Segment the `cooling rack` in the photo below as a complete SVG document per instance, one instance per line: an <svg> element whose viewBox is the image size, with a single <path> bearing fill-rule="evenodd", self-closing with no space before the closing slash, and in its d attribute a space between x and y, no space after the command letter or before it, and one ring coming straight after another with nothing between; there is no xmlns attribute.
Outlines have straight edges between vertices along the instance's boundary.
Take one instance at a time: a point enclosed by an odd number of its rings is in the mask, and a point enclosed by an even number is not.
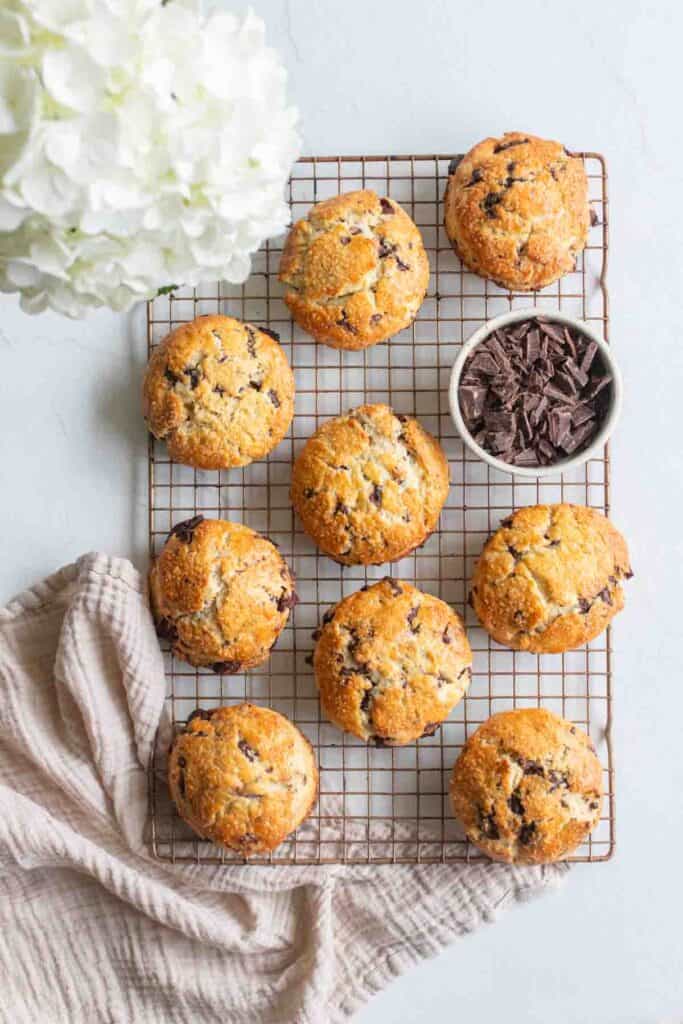
<svg viewBox="0 0 683 1024"><path fill-rule="evenodd" d="M300 601L267 664L242 675L222 677L179 661L167 652L167 728L157 741L150 771L150 843L157 858L179 862L234 863L242 858L196 837L178 817L168 796L165 774L168 737L197 706L209 708L246 701L272 706L292 719L313 743L320 765L320 797L313 814L295 834L270 855L250 859L250 863L278 864L459 862L480 859L451 815L447 794L450 770L466 738L493 713L514 707L543 706L573 720L592 735L604 768L605 799L602 820L572 861L608 860L614 848L615 810L611 741L611 647L609 631L585 648L560 655L536 655L502 649L481 630L467 604L468 582L484 541L510 511L529 504L569 501L609 512L609 458L607 450L577 470L536 481L502 474L474 458L458 439L448 411L447 380L460 345L487 319L510 309L534 306L546 313L559 309L592 323L609 340L607 287L608 223L607 171L602 155L583 152L594 219L589 242L574 271L549 288L532 294L510 293L464 270L444 233L442 201L451 155L310 157L297 162L288 187L293 219L300 218L317 200L367 186L402 203L421 230L432 268L428 292L415 323L389 341L361 352L340 352L316 343L291 322L277 278L282 239L267 244L254 258L252 275L241 288L217 283L160 296L148 305L148 340L150 352L171 328L200 314L221 312L271 328L279 334L297 379L296 414L288 435L267 459L233 471L205 472L170 463L164 444L149 439L149 556L156 556L173 524L198 513L241 521L273 538L296 573ZM375 748L341 732L321 718L310 661L312 633L327 608L362 585L390 573L448 601L463 615L475 657L470 691L435 735L401 748ZM341 567L318 552L297 521L288 498L292 462L302 445L323 420L365 402L387 402L398 412L413 414L439 439L449 458L452 487L437 530L421 548L391 567Z"/></svg>

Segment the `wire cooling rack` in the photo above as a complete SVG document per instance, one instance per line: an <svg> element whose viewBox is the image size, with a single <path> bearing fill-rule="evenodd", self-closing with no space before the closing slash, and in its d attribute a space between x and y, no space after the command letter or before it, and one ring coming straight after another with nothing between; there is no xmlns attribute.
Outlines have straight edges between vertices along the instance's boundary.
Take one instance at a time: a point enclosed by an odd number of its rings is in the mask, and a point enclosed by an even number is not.
<svg viewBox="0 0 683 1024"><path fill-rule="evenodd" d="M502 474L472 456L457 438L448 410L447 390L450 370L461 345L485 320L510 309L534 306L545 313L560 309L592 323L608 339L608 297L605 280L608 248L607 171L601 155L583 152L596 222L574 272L536 294L512 294L464 270L444 234L442 202L450 156L325 157L300 159L288 185L293 221L304 215L315 201L366 186L403 204L421 230L432 268L428 292L415 323L389 341L360 352L341 352L316 343L291 322L277 277L283 240L268 243L254 258L252 274L243 287L214 284L159 297L148 305L149 351L175 326L204 313L221 312L277 330L297 378L296 413L290 432L269 458L238 470L204 473L170 462L164 445L149 438L149 530L151 558L158 554L173 523L199 513L241 521L273 538L297 575L300 602L267 663L243 675L220 677L167 656L169 726L157 743L150 772L151 844L157 858L196 863L240 862L241 857L197 837L178 817L168 795L165 772L169 730L182 725L195 707L211 708L245 701L272 706L292 719L313 743L320 765L320 797L313 814L294 835L269 856L251 858L250 863L414 863L467 861L480 858L451 815L447 793L451 768L466 738L493 713L510 708L542 705L578 723L592 736L604 767L605 798L602 821L572 860L608 860L614 848L615 809L611 744L611 651L609 631L585 648L559 656L512 652L494 643L479 626L466 601L473 565L488 535L511 510L530 504L569 501L609 512L609 464L607 451L578 470L536 481ZM312 634L327 607L364 584L391 573L451 603L464 617L475 658L470 691L435 735L400 748L374 748L338 730L321 717L311 665ZM437 530L422 548L389 567L341 567L320 553L304 533L288 501L292 459L322 421L365 402L386 402L399 412L415 415L442 443L450 462L451 490Z"/></svg>

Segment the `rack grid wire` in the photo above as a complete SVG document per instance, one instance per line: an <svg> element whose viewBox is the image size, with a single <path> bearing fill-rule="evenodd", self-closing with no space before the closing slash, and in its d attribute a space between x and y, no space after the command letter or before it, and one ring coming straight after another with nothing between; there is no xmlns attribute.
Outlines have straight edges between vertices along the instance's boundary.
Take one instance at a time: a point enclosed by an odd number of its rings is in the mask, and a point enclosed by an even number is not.
<svg viewBox="0 0 683 1024"><path fill-rule="evenodd" d="M150 843L157 858L176 862L241 863L241 856L197 837L177 816L166 786L166 755L172 730L182 727L192 710L248 701L271 706L293 720L314 745L320 768L320 799L308 820L272 854L250 858L250 863L278 864L462 862L481 858L449 811L448 784L451 768L466 738L493 713L514 707L543 706L573 720L591 735L603 763L605 796L602 820L571 861L604 861L612 855L615 841L614 777L611 739L612 663L610 630L585 648L559 655L534 655L497 646L479 626L467 603L468 580L486 538L512 510L530 504L570 501L609 513L609 451L573 471L536 480L501 474L469 453L458 438L448 410L448 376L460 346L486 320L506 310L533 306L546 314L559 309L594 324L609 341L607 169L601 154L579 153L586 167L594 223L587 246L574 271L550 287L535 293L511 293L465 270L454 253L443 228L443 197L451 155L309 157L297 161L288 188L293 220L306 215L313 202L367 186L402 203L421 230L432 270L427 296L414 323L389 341L359 352L335 350L314 341L291 322L277 275L283 239L268 243L254 256L252 274L243 286L211 284L158 297L148 305L148 351L174 327L201 314L222 312L277 331L296 375L296 413L288 435L267 459L230 471L204 472L170 462L164 444L149 438L149 557L155 558L174 523L197 514L238 520L274 539L295 572L300 600L268 662L243 675L222 676L184 664L166 651L168 713L158 735L150 771ZM371 747L322 719L310 660L313 632L325 610L350 592L391 572L450 603L463 616L475 657L470 691L435 735L403 747ZM326 419L361 404L384 401L400 413L414 414L440 441L450 461L451 489L437 530L421 548L393 565L341 567L318 551L297 520L288 498L292 462L308 437Z"/></svg>

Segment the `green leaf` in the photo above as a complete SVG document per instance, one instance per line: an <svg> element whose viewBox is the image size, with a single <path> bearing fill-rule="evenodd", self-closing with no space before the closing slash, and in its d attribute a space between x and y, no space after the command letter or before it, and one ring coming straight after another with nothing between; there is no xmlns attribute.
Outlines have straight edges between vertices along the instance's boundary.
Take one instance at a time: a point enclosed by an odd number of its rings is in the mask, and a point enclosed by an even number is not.
<svg viewBox="0 0 683 1024"><path fill-rule="evenodd" d="M172 284L159 288L157 292L157 297L163 296L169 294L174 291L179 287L177 284Z"/></svg>

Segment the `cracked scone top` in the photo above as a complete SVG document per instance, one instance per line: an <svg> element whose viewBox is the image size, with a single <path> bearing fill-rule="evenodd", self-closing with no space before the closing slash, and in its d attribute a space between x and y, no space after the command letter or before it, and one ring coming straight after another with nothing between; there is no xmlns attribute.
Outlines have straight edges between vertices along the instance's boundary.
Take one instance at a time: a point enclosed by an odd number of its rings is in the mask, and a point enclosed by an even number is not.
<svg viewBox="0 0 683 1024"><path fill-rule="evenodd" d="M512 131L501 138L488 138L478 144L457 163L452 163L445 198L445 227L450 240L465 265L476 273L512 290L526 291L543 288L574 269L576 258L586 245L590 224L587 177L581 159L570 155L561 144Z"/></svg>
<svg viewBox="0 0 683 1024"><path fill-rule="evenodd" d="M314 669L322 707L328 718L342 729L379 745L401 745L434 733L464 695L470 682L472 655L461 619L445 602L404 582L387 578L346 597L325 615L314 652Z"/></svg>
<svg viewBox="0 0 683 1024"><path fill-rule="evenodd" d="M181 816L198 834L247 856L273 850L308 816L316 800L318 784L318 770L310 743L288 719L273 710L248 704L242 704L209 711L197 710L190 717L184 731L176 736L169 757L169 783L171 794Z"/></svg>
<svg viewBox="0 0 683 1024"><path fill-rule="evenodd" d="M286 623L289 612L296 602L293 576L281 554L271 541L243 525L222 520L209 520L197 516L175 526L150 571L150 590L153 610L159 635L170 641L175 656L196 666L210 666L217 672L232 674L264 662Z"/></svg>
<svg viewBox="0 0 683 1024"><path fill-rule="evenodd" d="M487 542L477 563L472 581L471 604L482 625L498 642L514 649L543 653L558 653L579 647L599 635L624 605L621 581L632 576L625 540L605 516L590 508L566 504L522 508L510 516Z"/></svg>
<svg viewBox="0 0 683 1024"><path fill-rule="evenodd" d="M294 409L294 378L285 353L276 339L262 329L226 316L202 316L173 330L153 352L146 373L143 392L144 415L154 436L165 441L171 458L175 461L203 469L217 469L243 466L266 455L282 440L292 420Z"/></svg>
<svg viewBox="0 0 683 1024"><path fill-rule="evenodd" d="M379 564L399 559L421 544L434 529L449 489L448 462L437 441L413 418L396 414L386 405L367 405L325 422L307 442L294 464L291 491L292 501L306 531L324 552L343 564Z"/></svg>
<svg viewBox="0 0 683 1024"><path fill-rule="evenodd" d="M468 740L454 766L450 787L450 796L454 813L465 829L468 839L494 860L524 864L547 863L567 857L585 839L599 821L602 803L602 769L590 738L570 722L544 709L528 708L499 713L488 719Z"/></svg>
<svg viewBox="0 0 683 1024"><path fill-rule="evenodd" d="M285 301L298 324L316 339L336 348L361 349L387 339L411 323L424 299L429 279L429 264L420 233L411 219L395 200L379 197L369 189L338 196L315 204L306 218L296 223L288 236L281 261L279 278L286 286Z"/></svg>

